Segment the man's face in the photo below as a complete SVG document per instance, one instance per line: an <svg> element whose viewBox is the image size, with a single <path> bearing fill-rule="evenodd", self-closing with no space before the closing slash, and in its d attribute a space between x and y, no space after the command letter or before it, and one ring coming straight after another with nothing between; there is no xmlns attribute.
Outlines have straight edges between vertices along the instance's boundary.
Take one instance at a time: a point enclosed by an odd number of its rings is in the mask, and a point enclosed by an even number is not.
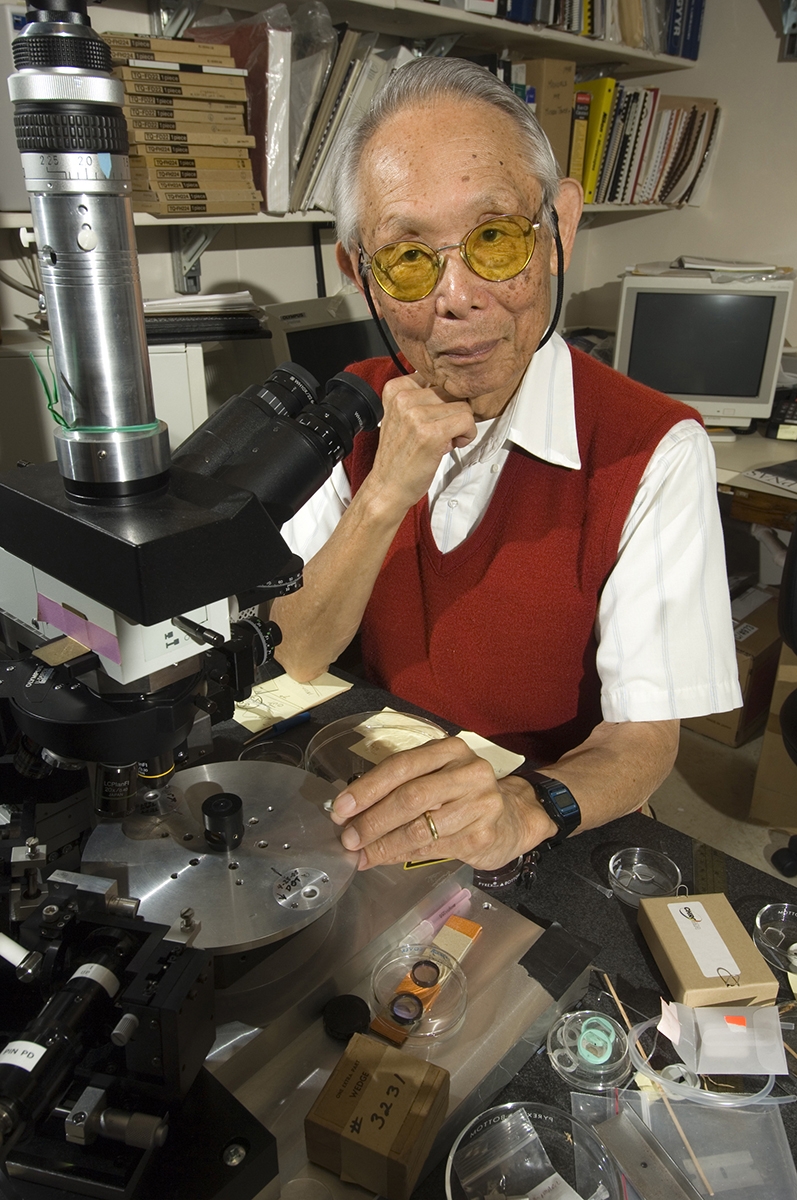
<svg viewBox="0 0 797 1200"><path fill-rule="evenodd" d="M385 123L366 147L360 172L360 223L363 247L369 255L387 243L406 238L424 241L433 248L460 242L479 222L505 213L537 218L542 192L525 161L512 120L485 103L439 100L427 106L405 110ZM445 252L445 266L432 293L422 301L400 302L386 295L369 274L369 287L401 350L429 386L443 386L452 397L470 400L476 417L497 416L514 392L549 322L551 235L541 227L532 260L519 275L505 282L487 282L470 270L456 249Z"/></svg>

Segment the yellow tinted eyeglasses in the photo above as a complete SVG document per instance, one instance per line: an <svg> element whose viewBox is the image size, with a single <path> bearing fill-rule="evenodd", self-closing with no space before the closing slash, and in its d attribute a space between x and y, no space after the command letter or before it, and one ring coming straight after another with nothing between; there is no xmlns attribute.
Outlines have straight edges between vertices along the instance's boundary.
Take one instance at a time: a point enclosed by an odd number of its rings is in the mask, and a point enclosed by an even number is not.
<svg viewBox="0 0 797 1200"><path fill-rule="evenodd" d="M444 251L458 249L463 260L473 273L485 280L499 282L506 281L520 274L530 262L534 251L539 223L519 215L502 215L480 223L460 242L434 249L421 241L411 240L396 241L380 247L370 258L361 246L361 270L369 268L382 290L396 300L407 302L418 301L430 295L439 280L445 264Z"/></svg>

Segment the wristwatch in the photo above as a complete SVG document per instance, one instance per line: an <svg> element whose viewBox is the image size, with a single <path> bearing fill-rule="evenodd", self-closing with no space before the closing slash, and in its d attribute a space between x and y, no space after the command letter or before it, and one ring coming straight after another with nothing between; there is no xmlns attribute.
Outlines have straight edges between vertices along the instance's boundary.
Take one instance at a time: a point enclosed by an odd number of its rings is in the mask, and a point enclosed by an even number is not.
<svg viewBox="0 0 797 1200"><path fill-rule="evenodd" d="M548 846L557 845L578 828L581 822L581 813L579 805L566 785L557 780L536 771L522 769L515 773L532 785L541 804L547 814L558 827L558 833L546 841Z"/></svg>

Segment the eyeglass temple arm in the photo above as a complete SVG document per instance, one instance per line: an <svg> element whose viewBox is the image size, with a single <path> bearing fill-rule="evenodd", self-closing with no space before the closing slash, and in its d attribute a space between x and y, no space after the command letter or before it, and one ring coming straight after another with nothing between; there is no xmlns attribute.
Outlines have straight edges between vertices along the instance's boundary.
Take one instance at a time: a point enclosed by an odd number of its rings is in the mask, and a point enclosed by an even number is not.
<svg viewBox="0 0 797 1200"><path fill-rule="evenodd" d="M401 363L389 341L375 308L367 278L368 268L362 250L360 250L360 258L359 271L368 308L376 324L379 333L387 349L389 356L402 375L406 375L410 373Z"/></svg>
<svg viewBox="0 0 797 1200"><path fill-rule="evenodd" d="M557 257L557 294L554 314L546 332L537 346L537 352L546 344L555 331L561 312L563 302L564 266L564 257L563 248L559 231L558 216L556 209L552 206L551 213Z"/></svg>

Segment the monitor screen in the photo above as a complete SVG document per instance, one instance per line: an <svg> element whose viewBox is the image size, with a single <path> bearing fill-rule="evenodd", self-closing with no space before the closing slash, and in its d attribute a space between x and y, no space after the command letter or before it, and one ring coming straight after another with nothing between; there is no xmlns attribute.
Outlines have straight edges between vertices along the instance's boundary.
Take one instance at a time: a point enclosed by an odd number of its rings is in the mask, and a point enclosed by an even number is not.
<svg viewBox="0 0 797 1200"><path fill-rule="evenodd" d="M745 281L725 278L715 282L706 273L671 270L661 275L626 274L622 283L614 359L614 368L636 380L696 408L709 426L748 427L752 420L769 416L777 380L793 285L788 279Z"/></svg>
<svg viewBox="0 0 797 1200"><path fill-rule="evenodd" d="M760 389L775 303L774 296L735 294L718 291L712 294L696 294L672 292L642 293L637 296L627 374L632 378L667 394L702 396L756 397Z"/></svg>

